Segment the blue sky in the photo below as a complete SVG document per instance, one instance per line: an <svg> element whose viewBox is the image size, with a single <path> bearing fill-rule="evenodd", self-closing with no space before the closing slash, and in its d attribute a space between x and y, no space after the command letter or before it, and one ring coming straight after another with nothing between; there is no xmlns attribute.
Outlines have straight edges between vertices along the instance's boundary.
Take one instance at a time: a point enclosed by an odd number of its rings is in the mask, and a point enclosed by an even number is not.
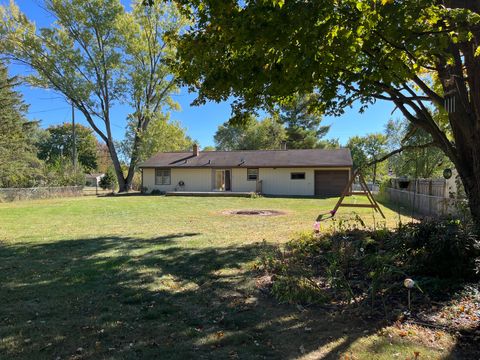
<svg viewBox="0 0 480 360"><path fill-rule="evenodd" d="M172 119L178 120L187 130L189 136L198 141L203 146L213 145L213 136L218 126L228 120L230 116L230 106L229 102L217 103L212 102L196 107L189 106L195 98L195 93L190 93L185 89L181 89L181 93L173 97L181 105L181 111L172 113ZM391 113L394 108L392 103L381 101L373 105L362 114L358 112L359 105L347 110L341 117L325 117L323 123L332 125L326 138L339 138L341 144L345 144L351 136L382 131L387 121L392 117ZM68 121L71 117L71 109L63 97L59 94L49 90L35 89L28 86L22 86L18 89L23 93L25 100L30 106L28 118L40 120L43 127ZM16 0L21 10L40 27L48 26L52 22L52 18L38 5L43 2L40 0ZM113 109L112 131L117 139L123 138L125 119L129 111L128 107L119 105ZM30 70L11 63L10 68L11 74L26 74ZM76 118L78 122L88 125L80 112L76 112ZM0 4L6 4L9 0L0 0ZM394 114L395 118L401 115ZM129 1L123 1L126 5Z"/></svg>

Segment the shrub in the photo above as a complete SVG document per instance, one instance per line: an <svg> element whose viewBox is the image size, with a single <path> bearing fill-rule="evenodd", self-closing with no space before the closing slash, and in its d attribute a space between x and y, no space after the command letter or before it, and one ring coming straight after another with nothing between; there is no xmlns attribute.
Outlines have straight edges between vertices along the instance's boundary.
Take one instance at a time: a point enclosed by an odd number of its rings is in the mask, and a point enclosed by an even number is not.
<svg viewBox="0 0 480 360"><path fill-rule="evenodd" d="M166 193L158 189L154 189L149 193L152 195L163 195Z"/></svg>
<svg viewBox="0 0 480 360"><path fill-rule="evenodd" d="M445 219L427 220L402 226L395 231L384 228L377 230L359 228L357 218L352 222L337 223L340 231L318 234L311 232L302 233L285 245L285 251L276 250L262 255L262 268L270 275L273 282L272 293L277 299L283 302L315 303L324 301L329 298L341 301L356 302L360 299L368 299L373 306L379 297L386 308L386 298L405 291L403 284L404 279L411 276L418 280L422 287L430 289L429 284L436 284L440 280L445 283L452 283L452 279L470 280L479 275L476 262L480 254L477 238L471 226L463 222Z"/></svg>
<svg viewBox="0 0 480 360"><path fill-rule="evenodd" d="M114 188L117 183L117 179L113 169L109 168L103 177L100 179L99 184L100 187L105 190L110 189L113 191Z"/></svg>
<svg viewBox="0 0 480 360"><path fill-rule="evenodd" d="M401 249L404 257L403 261L410 271L416 274L452 278L473 278L479 269L476 260L480 254L478 240L472 226L453 219L431 219L416 223L402 225L393 237L391 246Z"/></svg>

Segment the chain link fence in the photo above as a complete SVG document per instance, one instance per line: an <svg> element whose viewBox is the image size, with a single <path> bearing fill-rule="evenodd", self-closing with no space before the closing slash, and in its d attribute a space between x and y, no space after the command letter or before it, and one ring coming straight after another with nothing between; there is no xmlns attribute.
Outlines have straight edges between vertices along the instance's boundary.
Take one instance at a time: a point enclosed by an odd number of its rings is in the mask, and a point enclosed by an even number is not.
<svg viewBox="0 0 480 360"><path fill-rule="evenodd" d="M46 187L24 188L0 188L0 202L9 202L23 200L30 200L51 198L64 197L68 197L83 196L83 186L65 186L63 187Z"/></svg>

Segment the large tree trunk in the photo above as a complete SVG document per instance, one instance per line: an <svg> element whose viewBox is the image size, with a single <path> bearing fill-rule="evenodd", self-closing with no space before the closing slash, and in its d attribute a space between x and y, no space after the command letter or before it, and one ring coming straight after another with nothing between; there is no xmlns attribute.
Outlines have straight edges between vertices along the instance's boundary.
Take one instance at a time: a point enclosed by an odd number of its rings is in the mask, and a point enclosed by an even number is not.
<svg viewBox="0 0 480 360"><path fill-rule="evenodd" d="M461 145L462 151L462 155L455 165L463 184L468 201L470 212L473 220L480 234L480 136L476 136L473 133L468 142Z"/></svg>
<svg viewBox="0 0 480 360"><path fill-rule="evenodd" d="M134 139L130 163L127 176L126 179L126 184L125 184L128 190L131 190L132 186L133 179L135 172L136 166L138 162L139 158L139 154L140 138L136 132Z"/></svg>
<svg viewBox="0 0 480 360"><path fill-rule="evenodd" d="M128 191L128 185L125 179L117 153L114 144L112 140L107 141L107 145L114 168L117 178L119 188L119 192L124 192Z"/></svg>

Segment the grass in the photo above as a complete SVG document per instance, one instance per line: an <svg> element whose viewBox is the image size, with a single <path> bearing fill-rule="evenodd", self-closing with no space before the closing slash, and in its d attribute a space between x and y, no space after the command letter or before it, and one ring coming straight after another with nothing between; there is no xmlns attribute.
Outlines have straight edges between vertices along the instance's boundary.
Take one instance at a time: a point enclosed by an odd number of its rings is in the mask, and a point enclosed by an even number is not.
<svg viewBox="0 0 480 360"><path fill-rule="evenodd" d="M289 359L369 359L414 358L414 352L419 352L422 358L456 358L454 337L442 332L441 341L429 339L420 329L398 336L398 329L376 321L366 322L346 314L329 311L319 307L303 308L280 304L256 290L252 267L264 239L270 245L287 241L297 232L311 228L318 213L331 211L337 199L227 198L205 198L134 196L131 197L72 198L0 204L0 277L0 359L143 359L147 358L180 359L190 358ZM255 217L224 215L221 211L235 209L271 209L286 212L283 216ZM369 224L379 223L379 217L372 218L371 209L358 209L357 213ZM394 226L398 220L398 215L385 207L387 225ZM351 217L350 210L341 209L339 217ZM350 201L362 201L353 197Z"/></svg>

